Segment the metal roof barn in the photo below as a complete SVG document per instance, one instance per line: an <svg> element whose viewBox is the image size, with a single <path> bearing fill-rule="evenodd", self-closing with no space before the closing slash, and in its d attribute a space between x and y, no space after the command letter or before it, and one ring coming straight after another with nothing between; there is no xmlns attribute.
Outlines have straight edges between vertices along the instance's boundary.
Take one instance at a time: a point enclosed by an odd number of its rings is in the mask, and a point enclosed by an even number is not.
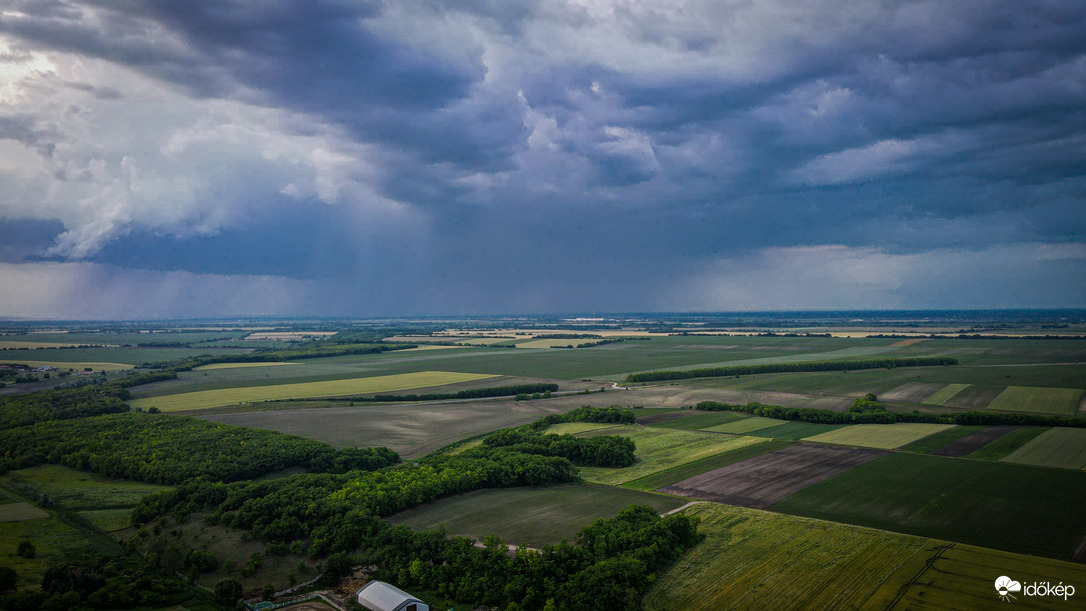
<svg viewBox="0 0 1086 611"><path fill-rule="evenodd" d="M429 606L411 595L388 583L380 581L371 581L361 588L356 595L357 602L370 611L429 611Z"/></svg>

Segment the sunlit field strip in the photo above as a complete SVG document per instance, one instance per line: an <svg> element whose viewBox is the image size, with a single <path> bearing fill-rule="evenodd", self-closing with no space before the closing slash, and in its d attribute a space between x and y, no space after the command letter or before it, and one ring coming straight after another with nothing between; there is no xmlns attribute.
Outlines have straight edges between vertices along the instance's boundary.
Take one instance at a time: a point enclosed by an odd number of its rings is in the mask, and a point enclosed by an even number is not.
<svg viewBox="0 0 1086 611"><path fill-rule="evenodd" d="M165 412L204 409L242 403L276 400L313 398L422 388L496 377L492 375L434 371L420 372L317 382L286 384L267 386L232 388L193 392L134 400L129 403L134 408L145 408L155 407Z"/></svg>

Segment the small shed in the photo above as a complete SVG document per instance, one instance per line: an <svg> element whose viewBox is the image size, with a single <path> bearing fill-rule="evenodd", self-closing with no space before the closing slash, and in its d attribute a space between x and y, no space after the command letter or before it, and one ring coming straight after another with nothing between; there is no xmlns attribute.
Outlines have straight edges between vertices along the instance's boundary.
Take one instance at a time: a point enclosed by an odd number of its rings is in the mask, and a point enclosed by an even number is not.
<svg viewBox="0 0 1086 611"><path fill-rule="evenodd" d="M359 604L370 611L429 611L429 606L411 595L388 583L380 581L370 581L357 592L356 599Z"/></svg>

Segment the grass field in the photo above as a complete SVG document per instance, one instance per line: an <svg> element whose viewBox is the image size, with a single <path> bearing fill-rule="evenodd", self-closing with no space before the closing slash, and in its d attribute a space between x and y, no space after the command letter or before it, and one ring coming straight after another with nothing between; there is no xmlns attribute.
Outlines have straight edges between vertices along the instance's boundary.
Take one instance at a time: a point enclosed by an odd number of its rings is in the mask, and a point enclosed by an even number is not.
<svg viewBox="0 0 1086 611"><path fill-rule="evenodd" d="M35 512L37 519L25 519L13 521L0 521L0 565L11 567L17 572L19 586L38 587L46 570L53 565L80 558L87 554L94 556L114 556L124 552L119 544L100 533L72 524L51 512L46 512L18 497L16 502L0 505L0 512L11 507L27 506ZM35 558L28 559L15 554L19 542L24 540L29 541L37 548Z"/></svg>
<svg viewBox="0 0 1086 611"><path fill-rule="evenodd" d="M48 518L49 514L36 506L26 502L10 502L0 505L0 522L4 522L34 520L44 518Z"/></svg>
<svg viewBox="0 0 1086 611"><path fill-rule="evenodd" d="M650 610L785 609L854 609L864 607L869 597L895 574L900 566L925 546L925 539L744 508L713 504L698 504L683 511L702 519L699 529L707 537L658 579L644 599L644 608Z"/></svg>
<svg viewBox="0 0 1086 611"><path fill-rule="evenodd" d="M256 367L264 367L288 365L292 365L296 363L284 362L260 362L246 363L241 362L237 363L215 363L198 367L193 371L205 371L227 369L249 368Z"/></svg>
<svg viewBox="0 0 1086 611"><path fill-rule="evenodd" d="M584 468L580 470L586 481L593 483L616 485L632 481L654 473L721 453L739 449L763 441L753 437L737 437L705 433L632 426L615 427L614 432L635 441L637 464L623 468Z"/></svg>
<svg viewBox="0 0 1086 611"><path fill-rule="evenodd" d="M1086 534L1086 472L1073 471L903 453L893 453L798 492L773 506L773 510L1017 552L1069 560Z"/></svg>
<svg viewBox="0 0 1086 611"><path fill-rule="evenodd" d="M984 428L983 426L954 426L954 427L932 434L910 443L902 445L899 449L912 452L921 453L927 453L944 446L965 436Z"/></svg>
<svg viewBox="0 0 1086 611"><path fill-rule="evenodd" d="M846 425L823 424L798 422L789 422L779 425L761 429L749 433L754 436L793 440L797 440L835 430L845 427Z"/></svg>
<svg viewBox="0 0 1086 611"><path fill-rule="evenodd" d="M391 522L407 524L415 529L432 529L444 524L449 534L471 536L481 540L491 534L496 534L506 543L528 545L534 547L557 542L564 538L573 539L580 530L597 519L610 517L629 505L638 504L649 505L661 513L681 506L686 501L663 495L605 486L583 486L572 486L486 490L437 501L393 516Z"/></svg>
<svg viewBox="0 0 1086 611"><path fill-rule="evenodd" d="M759 417L750 417L719 425L707 427L702 427L703 430L720 433L745 434L780 425L787 423L788 421L769 418Z"/></svg>
<svg viewBox="0 0 1086 611"><path fill-rule="evenodd" d="M276 400L297 399L394 391L428 387L493 377L485 374L471 374L437 371L426 371L414 373L306 383L286 384L201 391L134 400L129 403L133 407L147 408L156 407L165 412L203 409L249 402Z"/></svg>
<svg viewBox="0 0 1086 611"><path fill-rule="evenodd" d="M805 438L805 440L823 443L848 445L884 449L895 449L933 434L952 428L955 425L948 425L917 423L896 423L887 425L877 424L865 424L849 426Z"/></svg>
<svg viewBox="0 0 1086 611"><path fill-rule="evenodd" d="M792 442L784 440L764 440L764 441L743 447L739 449L683 464L679 466L652 474L623 484L624 487L649 491L664 487L697 475L789 446Z"/></svg>
<svg viewBox="0 0 1086 611"><path fill-rule="evenodd" d="M1005 462L1073 469L1086 469L1086 429L1056 427L1042 433L1000 460Z"/></svg>
<svg viewBox="0 0 1086 611"><path fill-rule="evenodd" d="M27 484L47 495L56 503L73 510L95 509L132 508L145 496L169 489L165 486L101 478L94 475L57 465L45 465L8 472L5 476L16 483Z"/></svg>
<svg viewBox="0 0 1086 611"><path fill-rule="evenodd" d="M1070 416L1075 415L1083 396L1086 391L1075 388L1051 388L1010 386L989 403L988 409L1003 411L1012 411Z"/></svg>
<svg viewBox="0 0 1086 611"><path fill-rule="evenodd" d="M937 392L929 396L921 402L924 404L940 406L944 405L956 395L969 387L969 384L964 384L956 383L947 385Z"/></svg>
<svg viewBox="0 0 1086 611"><path fill-rule="evenodd" d="M972 459L994 461L999 460L1012 453L1029 442L1036 437L1049 429L1045 427L1022 427L999 438L967 456Z"/></svg>

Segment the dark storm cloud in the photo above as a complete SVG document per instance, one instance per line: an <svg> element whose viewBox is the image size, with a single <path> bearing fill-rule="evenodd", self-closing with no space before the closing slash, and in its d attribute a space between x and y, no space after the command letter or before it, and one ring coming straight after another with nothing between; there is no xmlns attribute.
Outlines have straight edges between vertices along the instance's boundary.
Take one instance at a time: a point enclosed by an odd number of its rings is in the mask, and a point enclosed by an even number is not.
<svg viewBox="0 0 1086 611"><path fill-rule="evenodd" d="M224 99L293 113L334 129L376 169L362 180L374 193L418 212L413 228L382 234L380 223L349 212L353 197L288 197L281 185L251 185L266 207L247 199L242 212L215 229L188 233L123 219L90 259L104 264L201 273L273 274L295 278L354 277L389 289L388 306L427 286L444 286L465 311L497 303L526 308L568 304L646 303L645 293L685 272L712 269L716 261L760 261L758 252L839 244L878 262L948 249L973 262L995 246L1079 245L1086 232L1086 5L1080 2L949 1L935 2L718 2L673 8L651 3L472 2L416 2L91 0L6 2L19 17L0 17L0 33L13 41L12 57L53 49L126 66L206 100ZM60 141L42 127L63 118L0 117L0 136L32 146ZM127 95L123 89L70 78L66 85L102 97ZM239 171L229 189L210 192L243 193L247 174ZM288 127L308 137L319 130L296 118ZM827 265L859 265L835 250ZM532 287L550 287L544 299Z"/></svg>

